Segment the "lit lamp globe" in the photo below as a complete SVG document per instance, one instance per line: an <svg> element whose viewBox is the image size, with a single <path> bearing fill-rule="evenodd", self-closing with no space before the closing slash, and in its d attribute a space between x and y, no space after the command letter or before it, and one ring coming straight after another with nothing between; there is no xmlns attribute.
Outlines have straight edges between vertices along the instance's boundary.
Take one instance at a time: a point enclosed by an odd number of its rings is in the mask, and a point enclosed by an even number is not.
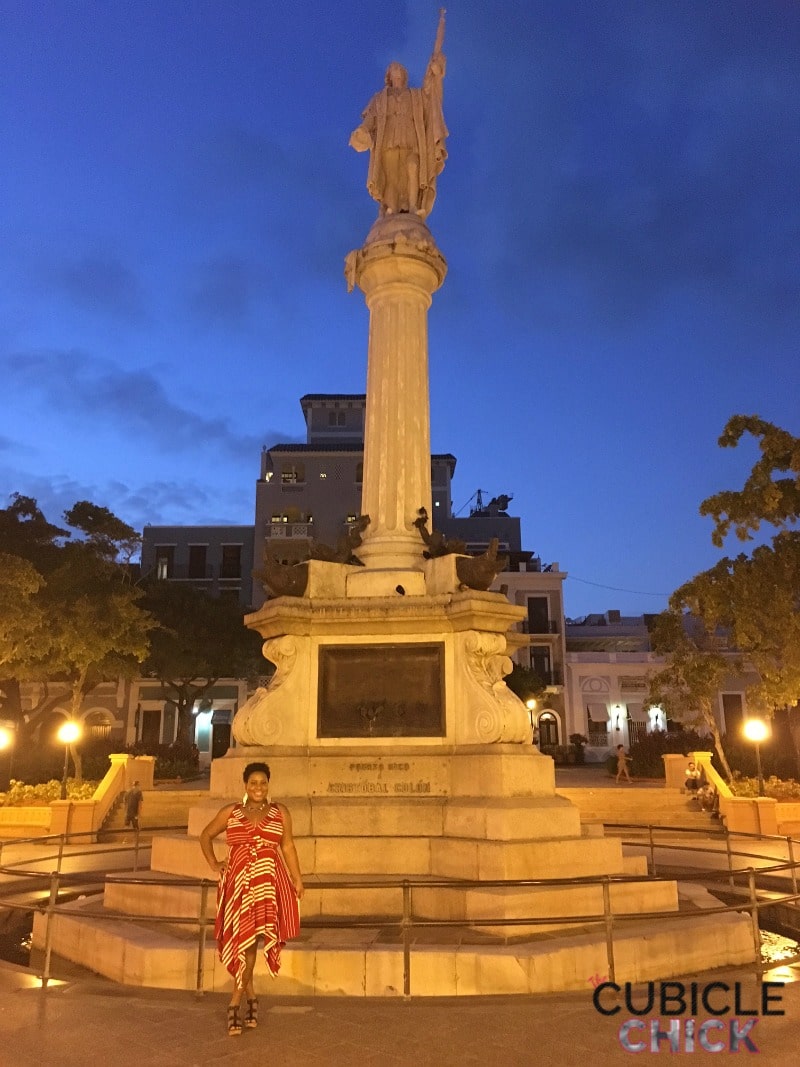
<svg viewBox="0 0 800 1067"><path fill-rule="evenodd" d="M59 728L57 736L60 742L66 745L71 744L78 740L81 735L81 730L78 724L73 721L67 721Z"/></svg>
<svg viewBox="0 0 800 1067"><path fill-rule="evenodd" d="M14 734L12 730L6 727L0 726L0 753L3 757L0 763L0 791L5 792L10 788L10 775L11 751L14 741ZM4 756L7 751L8 757Z"/></svg>
<svg viewBox="0 0 800 1067"><path fill-rule="evenodd" d="M69 762L69 745L73 743L79 739L81 735L81 728L75 721L69 720L60 727L57 733L58 740L65 745L65 753L63 774L62 776L60 797L63 801L67 799L67 782Z"/></svg>
<svg viewBox="0 0 800 1067"><path fill-rule="evenodd" d="M534 698L530 698L524 702L529 713L529 717L532 734L532 742L535 742L535 733L534 712L538 703Z"/></svg>
<svg viewBox="0 0 800 1067"><path fill-rule="evenodd" d="M761 797L765 796L765 789L763 773L760 754L760 744L767 739L769 732L768 726L764 720L760 718L753 718L745 721L743 728L743 733L746 739L754 743L755 749L757 769L758 789L758 795Z"/></svg>

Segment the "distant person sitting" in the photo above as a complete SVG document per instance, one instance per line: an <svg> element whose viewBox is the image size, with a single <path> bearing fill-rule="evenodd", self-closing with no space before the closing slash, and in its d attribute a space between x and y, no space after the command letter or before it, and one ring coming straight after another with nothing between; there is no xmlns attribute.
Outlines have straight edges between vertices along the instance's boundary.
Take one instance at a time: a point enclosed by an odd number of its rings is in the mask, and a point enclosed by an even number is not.
<svg viewBox="0 0 800 1067"><path fill-rule="evenodd" d="M618 744L616 751L617 767L615 783L619 785L621 777L625 778L629 784L633 783L628 770L628 765L631 761L630 757L625 753L623 744Z"/></svg>
<svg viewBox="0 0 800 1067"><path fill-rule="evenodd" d="M703 774L700 780L699 788L696 793L701 809L709 813L714 817L719 817L719 796L717 790L713 784L709 782Z"/></svg>
<svg viewBox="0 0 800 1067"><path fill-rule="evenodd" d="M125 826L131 826L137 833L139 830L139 820L143 799L143 795L139 781L134 781L131 791L129 789L126 799L126 803Z"/></svg>
<svg viewBox="0 0 800 1067"><path fill-rule="evenodd" d="M696 793L700 787L701 771L693 761L690 761L685 772L685 791L692 793Z"/></svg>

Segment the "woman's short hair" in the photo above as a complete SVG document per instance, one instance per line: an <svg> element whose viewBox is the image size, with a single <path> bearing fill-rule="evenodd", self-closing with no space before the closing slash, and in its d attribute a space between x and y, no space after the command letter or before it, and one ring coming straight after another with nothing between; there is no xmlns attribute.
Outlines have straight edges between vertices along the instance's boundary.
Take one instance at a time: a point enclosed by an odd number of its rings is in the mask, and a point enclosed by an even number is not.
<svg viewBox="0 0 800 1067"><path fill-rule="evenodd" d="M268 780L270 779L270 768L265 762L254 762L245 766L243 774L243 781L246 783L252 774L260 772L265 774Z"/></svg>

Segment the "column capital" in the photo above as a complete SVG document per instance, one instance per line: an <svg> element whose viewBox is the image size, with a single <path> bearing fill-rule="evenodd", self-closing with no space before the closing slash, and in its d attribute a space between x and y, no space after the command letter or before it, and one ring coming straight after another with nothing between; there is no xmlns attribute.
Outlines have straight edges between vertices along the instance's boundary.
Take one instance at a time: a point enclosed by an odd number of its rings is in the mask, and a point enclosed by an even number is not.
<svg viewBox="0 0 800 1067"><path fill-rule="evenodd" d="M349 253L345 261L345 274L350 292L357 284L368 298L382 285L401 282L419 288L429 296L442 285L447 271L447 264L424 221L416 216L402 215L379 219L372 228L363 247Z"/></svg>

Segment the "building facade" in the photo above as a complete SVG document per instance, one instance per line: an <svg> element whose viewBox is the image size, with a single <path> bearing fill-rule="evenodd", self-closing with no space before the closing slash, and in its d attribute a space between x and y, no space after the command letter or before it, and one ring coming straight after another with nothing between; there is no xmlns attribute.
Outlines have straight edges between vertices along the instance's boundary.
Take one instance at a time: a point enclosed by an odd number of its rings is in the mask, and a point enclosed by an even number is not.
<svg viewBox="0 0 800 1067"><path fill-rule="evenodd" d="M246 608L252 607L253 598L254 526L161 526L149 525L144 527L141 554L142 577L186 583L211 594L235 598Z"/></svg>
<svg viewBox="0 0 800 1067"><path fill-rule="evenodd" d="M649 732L668 728L662 708L648 706L649 677L664 666L666 659L651 652L650 629L654 616L625 616L613 609L603 614L593 614L565 624L567 702L570 719L570 732L583 734L589 739L585 752L587 761L603 761L620 743L627 747ZM746 689L757 681L753 673L738 673L732 670L716 698L715 715L722 734L738 732L746 714Z"/></svg>

